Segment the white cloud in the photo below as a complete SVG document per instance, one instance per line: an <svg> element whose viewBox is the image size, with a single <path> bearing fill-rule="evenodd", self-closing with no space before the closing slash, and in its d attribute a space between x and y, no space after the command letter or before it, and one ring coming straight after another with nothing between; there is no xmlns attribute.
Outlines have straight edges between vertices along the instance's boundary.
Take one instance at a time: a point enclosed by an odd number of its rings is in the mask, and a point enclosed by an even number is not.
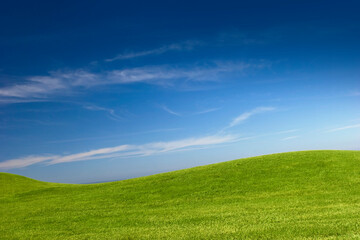
<svg viewBox="0 0 360 240"><path fill-rule="evenodd" d="M9 104L22 103L39 102L44 102L48 100L45 99L31 99L33 98L27 99L26 98L22 99L6 98L2 99L0 94L0 104L5 104L3 105Z"/></svg>
<svg viewBox="0 0 360 240"><path fill-rule="evenodd" d="M195 113L193 114L198 115L208 113L220 110L220 108L209 108L211 109L206 109Z"/></svg>
<svg viewBox="0 0 360 240"><path fill-rule="evenodd" d="M282 134L291 133L299 131L299 129L289 129L291 130L280 131L272 134Z"/></svg>
<svg viewBox="0 0 360 240"><path fill-rule="evenodd" d="M60 79L49 76L35 76L28 78L28 82L21 84L17 84L12 86L0 88L0 97L7 98L39 98L44 97L48 94L67 88L66 84Z"/></svg>
<svg viewBox="0 0 360 240"><path fill-rule="evenodd" d="M144 145L146 149L150 149L155 150L159 152L166 152L190 147L203 146L217 144L223 143L230 142L235 140L235 137L230 135L226 135L228 136L210 136L199 138L191 138L187 139L168 142L160 142L152 143Z"/></svg>
<svg viewBox="0 0 360 240"><path fill-rule="evenodd" d="M94 137L78 138L66 139L60 140L48 141L48 143L56 143L71 142L86 141L91 140L110 139L117 139L120 137L129 136L140 135L156 133L162 132L166 132L177 131L182 130L182 128L166 128L162 129L158 129L146 131L129 133L116 135L110 135L98 137Z"/></svg>
<svg viewBox="0 0 360 240"><path fill-rule="evenodd" d="M259 107L247 112L246 112L240 115L234 119L233 120L229 125L227 128L230 128L235 126L241 123L246 120L252 116L256 114L258 114L266 112L275 110L275 108L273 107Z"/></svg>
<svg viewBox="0 0 360 240"><path fill-rule="evenodd" d="M54 96L68 94L72 92L103 85L118 85L140 83L159 85L164 87L175 86L178 81L189 82L219 81L224 74L233 73L238 73L250 68L263 68L264 64L249 64L241 62L218 62L211 66L201 67L196 66L186 67L172 67L167 65L151 66L123 69L119 69L98 73L91 72L80 69L72 71L56 71L50 72L48 76L35 76L27 78L25 82L6 87L0 88L0 103L6 104L18 102L20 100L28 102L48 99Z"/></svg>
<svg viewBox="0 0 360 240"><path fill-rule="evenodd" d="M171 68L167 66L152 66L150 67L142 67L129 69L115 70L109 72L105 74L104 79L106 79L104 83L98 82L98 84L128 84L142 82L160 85L170 85L172 84L163 80L184 78L188 78L193 72L192 70L188 70L182 69Z"/></svg>
<svg viewBox="0 0 360 240"><path fill-rule="evenodd" d="M58 156L28 156L26 157L8 160L3 162L0 162L0 169L9 169L20 168L47 161L51 160L57 157Z"/></svg>
<svg viewBox="0 0 360 240"><path fill-rule="evenodd" d="M164 106L166 105L162 106L162 109L167 112L173 115L180 116L181 116L181 114L174 111L170 109L166 106Z"/></svg>
<svg viewBox="0 0 360 240"><path fill-rule="evenodd" d="M147 156L167 152L187 150L198 148L210 147L212 145L234 142L242 140L252 139L254 137L241 138L231 135L213 135L199 138L191 138L180 140L165 142L157 142L140 145L121 145L113 147L97 149L75 154L59 156L60 155L52 156L29 156L21 158L7 160L0 163L0 169L8 169L19 168L28 166L39 163L54 164L69 162L82 161L98 159L105 159L119 157L130 157ZM249 112L243 113L231 122L228 128L236 125L252 116L252 115L274 110L276 108L270 107L258 107ZM87 106L91 110L98 110L107 111L110 109L107 109L95 106ZM179 114L168 109L167 110L168 112L175 115ZM292 139L298 136L291 136L282 140ZM295 130L290 130L290 132Z"/></svg>
<svg viewBox="0 0 360 240"><path fill-rule="evenodd" d="M345 130L355 128L360 128L360 124L354 124L356 125L351 125L345 126L338 128L331 129L326 131L327 132L333 132Z"/></svg>
<svg viewBox="0 0 360 240"><path fill-rule="evenodd" d="M123 119L123 118L116 114L114 109L101 107L94 105L84 105L84 108L91 111L103 111L107 113L108 113L109 118L115 120L119 120Z"/></svg>
<svg viewBox="0 0 360 240"><path fill-rule="evenodd" d="M105 148L93 150L86 152L59 157L53 159L48 163L53 164L68 162L81 161L88 160L94 158L98 159L105 158L109 154L111 154L117 152L123 152L131 150L135 147L134 146L128 145L122 145L114 147L106 148Z"/></svg>
<svg viewBox="0 0 360 240"><path fill-rule="evenodd" d="M297 138L300 136L288 136L290 137L283 138L282 141L285 141Z"/></svg>
<svg viewBox="0 0 360 240"><path fill-rule="evenodd" d="M167 152L183 150L189 150L195 147L203 147L225 143L233 142L237 140L235 136L228 135L222 136L215 135L213 136L209 136L197 138L190 138L181 140L165 142L158 142L139 145L123 145L107 148L103 148L80 153L61 156L29 156L22 158L8 160L0 163L0 169L11 169L29 166L37 163L56 164L70 162L112 158L117 157L147 156Z"/></svg>
<svg viewBox="0 0 360 240"><path fill-rule="evenodd" d="M248 68L260 68L264 66L262 64L256 65L247 64L242 62L238 62L236 63L217 63L212 66L202 67L187 67L183 68L177 67L172 67L167 65L155 66L149 66L129 69L115 70L108 72L103 76L101 81L96 82L96 84L126 84L142 82L165 86L170 86L175 83L176 80L182 79L188 81L194 81L198 82L203 81L217 81L221 75L228 73L241 72ZM82 86L88 86L88 82L84 82Z"/></svg>
<svg viewBox="0 0 360 240"><path fill-rule="evenodd" d="M120 54L112 58L108 59L104 61L110 62L118 60L124 60L129 59L146 56L153 55L158 55L171 51L177 51L190 50L195 46L200 44L200 42L198 41L186 41L184 42L171 44L169 45L165 45L161 47L154 49L144 51L136 52L132 52Z"/></svg>

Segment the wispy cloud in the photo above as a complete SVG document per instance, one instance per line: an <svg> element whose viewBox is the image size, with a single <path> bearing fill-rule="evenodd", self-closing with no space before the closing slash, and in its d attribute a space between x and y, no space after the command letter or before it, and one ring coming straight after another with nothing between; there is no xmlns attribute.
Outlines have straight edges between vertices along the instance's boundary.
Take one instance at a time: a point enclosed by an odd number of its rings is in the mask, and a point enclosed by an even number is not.
<svg viewBox="0 0 360 240"><path fill-rule="evenodd" d="M0 162L0 169L12 169L26 167L35 164L43 162L49 161L59 156L26 156L26 157L8 160L3 162Z"/></svg>
<svg viewBox="0 0 360 240"><path fill-rule="evenodd" d="M24 167L39 163L43 163L49 165L70 162L112 158L127 157L133 157L148 156L161 153L176 151L181 151L208 147L215 145L240 141L255 138L253 137L247 137L239 138L236 136L228 134L220 134L219 134L195 138L189 138L181 140L162 142L156 142L139 145L134 145L126 144L113 147L97 149L79 153L67 155L37 156L28 156L21 158L7 160L0 163L0 169L11 169ZM232 121L229 125L229 127L235 126L253 115L273 110L276 108L270 107L259 107L247 112L243 113ZM104 110L103 108L95 106L91 106L90 109L95 110L108 111L108 109ZM172 114L177 115L179 114L169 109L165 110ZM291 136L282 140L292 139L298 136ZM284 131L287 132L296 131L294 130Z"/></svg>
<svg viewBox="0 0 360 240"><path fill-rule="evenodd" d="M142 57L149 56L154 56L163 54L168 52L183 51L189 51L193 49L198 46L232 46L251 45L255 45L264 44L270 41L273 41L274 39L264 35L265 34L258 34L255 36L250 36L244 32L236 31L232 31L222 32L207 40L208 41L190 40L184 41L161 46L161 47L140 51L129 51L119 54L112 58L105 59L106 62L112 62L118 60L124 60Z"/></svg>
<svg viewBox="0 0 360 240"><path fill-rule="evenodd" d="M81 161L94 159L98 159L107 158L110 154L122 152L126 152L133 149L135 147L131 145L119 145L119 146L107 148L103 148L89 151L80 153L63 156L58 157L51 160L48 164L55 164L69 162Z"/></svg>
<svg viewBox="0 0 360 240"><path fill-rule="evenodd" d="M212 145L216 145L226 143L233 142L237 140L235 136L229 135L225 135L221 136L217 135L208 136L197 138L189 138L180 140L165 142L157 142L140 145L123 145L107 148L103 148L80 153L60 156L61 155L49 156L29 156L15 159L11 159L0 163L0 169L9 169L20 168L39 163L50 164L50 165L55 164L70 162L112 158L117 157L147 156L162 153L183 150L187 150L198 147L204 147Z"/></svg>
<svg viewBox="0 0 360 240"><path fill-rule="evenodd" d="M275 110L275 108L273 107L258 107L248 112L246 112L240 115L234 119L233 120L228 126L227 128L230 128L235 126L243 122L252 116L258 114Z"/></svg>
<svg viewBox="0 0 360 240"><path fill-rule="evenodd" d="M189 50L193 49L194 46L201 44L201 42L197 41L192 41L188 40L190 41L179 42L181 43L175 43L167 45L161 46L161 47L149 50L136 52L131 52L120 54L112 58L106 59L105 60L105 61L110 62L118 60L124 60L129 59L146 56L153 55L158 55L171 51L180 51Z"/></svg>
<svg viewBox="0 0 360 240"><path fill-rule="evenodd" d="M22 99L6 98L2 99L1 94L0 97L0 104L6 105L7 104L25 103L36 102L44 102L48 100L46 99L36 99L32 98L26 99L27 98Z"/></svg>
<svg viewBox="0 0 360 240"><path fill-rule="evenodd" d="M35 76L27 78L24 82L9 86L0 88L0 103L12 103L19 102L19 100L29 102L34 101L45 100L55 96L68 94L90 88L103 85L119 85L141 83L159 85L165 87L178 86L176 83L180 81L189 83L194 82L199 82L220 81L220 79L230 73L240 73L249 68L256 69L264 67L264 63L254 64L250 64L242 62L218 62L210 65L202 66L172 67L168 65L150 66L134 68L118 69L97 73L95 73L80 69L71 71L58 71L50 72L48 76Z"/></svg>
<svg viewBox="0 0 360 240"><path fill-rule="evenodd" d="M123 118L116 114L114 109L101 107L100 106L92 105L84 105L83 107L88 110L93 111L103 111L107 113L109 118L113 120L122 120Z"/></svg>
<svg viewBox="0 0 360 240"><path fill-rule="evenodd" d="M360 128L360 124L356 124L354 125L350 125L337 128L335 128L325 131L328 132L333 132L345 130L355 128Z"/></svg>
<svg viewBox="0 0 360 240"><path fill-rule="evenodd" d="M177 116L181 116L181 114L172 110L167 107L167 106L164 105L160 107L162 108L162 109L167 112L173 115Z"/></svg>
<svg viewBox="0 0 360 240"><path fill-rule="evenodd" d="M222 108L211 108L207 109L200 111L192 113L188 113L188 115L199 115L208 113L220 110ZM165 111L173 115L179 116L183 116L187 114L182 114L173 110L168 107L164 105L162 105L161 108Z"/></svg>
<svg viewBox="0 0 360 240"><path fill-rule="evenodd" d="M209 108L211 109L207 109L193 113L196 115L204 114L220 110L222 108Z"/></svg>
<svg viewBox="0 0 360 240"><path fill-rule="evenodd" d="M291 136L281 139L283 141L291 140L299 137L300 136Z"/></svg>
<svg viewBox="0 0 360 240"><path fill-rule="evenodd" d="M297 132L300 130L298 129L289 129L291 130L278 131L280 132L272 133L276 135L279 134L283 134Z"/></svg>
<svg viewBox="0 0 360 240"><path fill-rule="evenodd" d="M129 69L115 70L108 72L102 77L102 80L97 82L97 84L123 84L138 83L140 82L165 86L171 86L176 80L197 81L195 82L214 81L219 80L219 77L227 73L241 72L250 68L262 68L263 64L249 64L241 62L235 63L223 63L216 63L211 66L206 66L176 67L172 67L167 65L142 67ZM89 86L87 82L82 82L81 86Z"/></svg>
<svg viewBox="0 0 360 240"><path fill-rule="evenodd" d="M158 133L165 132L178 131L183 129L181 128L166 128L162 129L157 129L139 132L135 132L131 133L116 135L112 135L92 137L78 138L66 139L51 141L46 142L48 143L57 143L70 142L87 141L105 139L117 139L120 137L129 136L140 135Z"/></svg>
<svg viewBox="0 0 360 240"><path fill-rule="evenodd" d="M0 88L0 97L5 98L39 98L46 97L47 95L57 91L59 91L67 88L66 83L60 79L48 76L35 76L27 79L28 80L26 83L18 84L12 86Z"/></svg>

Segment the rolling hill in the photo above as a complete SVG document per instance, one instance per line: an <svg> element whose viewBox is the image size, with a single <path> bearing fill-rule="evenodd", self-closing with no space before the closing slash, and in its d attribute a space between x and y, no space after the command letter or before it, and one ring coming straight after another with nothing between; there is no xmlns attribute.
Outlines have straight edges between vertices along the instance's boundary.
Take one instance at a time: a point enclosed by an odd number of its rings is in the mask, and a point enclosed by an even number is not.
<svg viewBox="0 0 360 240"><path fill-rule="evenodd" d="M87 185L46 183L7 173L0 173L0 214L0 239L7 239L360 239L360 151L302 151L253 157L122 181Z"/></svg>

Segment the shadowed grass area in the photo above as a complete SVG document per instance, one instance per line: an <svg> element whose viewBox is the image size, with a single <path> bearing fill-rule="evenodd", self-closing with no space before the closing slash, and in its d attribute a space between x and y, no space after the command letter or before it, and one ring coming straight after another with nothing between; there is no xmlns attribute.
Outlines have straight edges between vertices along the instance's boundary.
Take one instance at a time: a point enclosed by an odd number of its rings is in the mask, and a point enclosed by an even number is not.
<svg viewBox="0 0 360 240"><path fill-rule="evenodd" d="M7 173L0 173L0 198L9 196L9 197L19 193L22 193L40 189L47 188L54 186L60 186L61 184L43 182L28 178L23 176Z"/></svg>
<svg viewBox="0 0 360 240"><path fill-rule="evenodd" d="M7 239L360 239L360 151L303 151L262 156L237 160L139 178L109 183L81 185L44 183L16 175L0 173L1 187L0 204L0 239Z"/></svg>

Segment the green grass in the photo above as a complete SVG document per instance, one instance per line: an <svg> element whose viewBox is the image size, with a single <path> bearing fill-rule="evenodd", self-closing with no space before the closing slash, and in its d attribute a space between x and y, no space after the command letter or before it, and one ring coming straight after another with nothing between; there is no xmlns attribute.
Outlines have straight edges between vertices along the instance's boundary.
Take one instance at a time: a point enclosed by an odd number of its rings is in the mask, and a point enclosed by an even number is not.
<svg viewBox="0 0 360 240"><path fill-rule="evenodd" d="M360 239L360 151L304 151L269 155L243 159L117 182L83 185L79 185L44 183L16 175L0 173L1 187L0 204L0 239L7 239Z"/></svg>

